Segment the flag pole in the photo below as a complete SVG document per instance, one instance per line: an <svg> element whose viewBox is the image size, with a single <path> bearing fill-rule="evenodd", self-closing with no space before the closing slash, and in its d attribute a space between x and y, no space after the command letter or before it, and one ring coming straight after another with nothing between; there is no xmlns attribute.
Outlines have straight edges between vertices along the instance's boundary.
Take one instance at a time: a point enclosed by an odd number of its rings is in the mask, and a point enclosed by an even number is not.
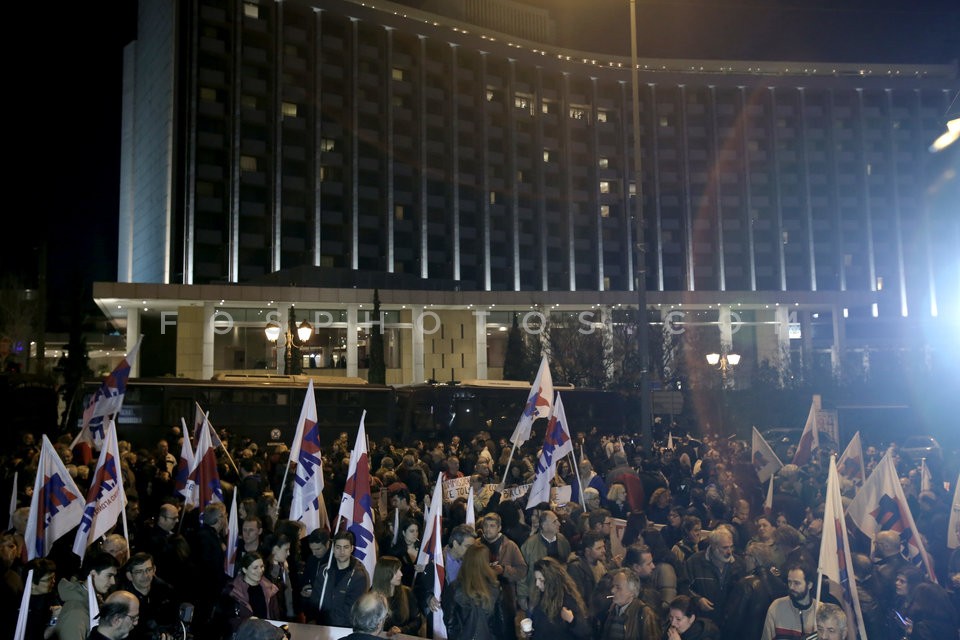
<svg viewBox="0 0 960 640"><path fill-rule="evenodd" d="M238 468L233 459L231 455L227 449L222 439L217 435L217 439L220 445L227 457L234 471L239 478L239 472ZM213 429L212 425L209 421L209 410L205 414L205 420L209 428ZM279 499L278 502L279 505Z"/></svg>
<svg viewBox="0 0 960 640"><path fill-rule="evenodd" d="M337 523L334 534L331 538L331 546L328 558L328 562L324 572L324 579L317 607L318 612L322 606L329 576L329 570L332 564L333 556L333 548L335 544L335 537L339 531L340 525L342 520L338 513Z"/></svg>
<svg viewBox="0 0 960 640"><path fill-rule="evenodd" d="M292 462L289 457L289 451L288 453L288 459L285 466L285 470L278 497L277 498L277 502L278 506L280 505L282 500L283 494L285 489L291 462Z"/></svg>
<svg viewBox="0 0 960 640"><path fill-rule="evenodd" d="M505 486L510 467L514 453L517 448L516 442L513 442L510 454L506 465L504 475L500 486Z"/></svg>

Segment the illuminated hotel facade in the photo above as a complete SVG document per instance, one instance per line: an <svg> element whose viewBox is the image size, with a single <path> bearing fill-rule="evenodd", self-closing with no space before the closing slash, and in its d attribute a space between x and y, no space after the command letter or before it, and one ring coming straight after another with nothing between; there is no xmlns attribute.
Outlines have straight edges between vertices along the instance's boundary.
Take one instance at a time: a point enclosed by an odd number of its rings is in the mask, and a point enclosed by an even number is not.
<svg viewBox="0 0 960 640"><path fill-rule="evenodd" d="M621 310L637 303L630 59L574 51L469 24L471 2L457 19L385 2L209 0L140 1L138 38L126 50L118 283L97 283L94 294L102 309L132 336L169 326L176 346L176 374L195 377L274 366L276 354L262 336L263 316L296 306L299 319L334 318L312 364L362 375L366 310L379 287L391 330L390 382L499 377L503 330L516 310L564 313L594 310L602 325L617 323ZM876 347L876 323L956 314L960 291L957 152L927 153L959 86L956 65L913 66L641 59L639 111L647 303L662 316L679 311L688 322L716 325L722 350L747 351L752 363L789 357L826 358L838 367L846 352ZM519 23L527 34L552 34L549 18L537 11ZM416 324L417 313L432 309L443 321L443 339ZM209 321L219 309L232 319L229 333Z"/></svg>

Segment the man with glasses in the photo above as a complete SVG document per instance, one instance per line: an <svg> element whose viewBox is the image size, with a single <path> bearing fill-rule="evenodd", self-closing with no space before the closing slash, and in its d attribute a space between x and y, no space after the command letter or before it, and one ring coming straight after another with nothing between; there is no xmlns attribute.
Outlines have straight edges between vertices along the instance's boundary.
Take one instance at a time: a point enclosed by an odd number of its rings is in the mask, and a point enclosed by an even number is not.
<svg viewBox="0 0 960 640"><path fill-rule="evenodd" d="M154 633L168 627L172 630L173 626L177 624L179 610L175 600L174 590L169 584L157 577L154 559L150 554L141 552L134 555L124 568L125 579L120 586L138 598L141 623L130 635L131 638L150 638Z"/></svg>
<svg viewBox="0 0 960 640"><path fill-rule="evenodd" d="M187 588L191 579L187 565L182 559L190 555L189 547L183 536L177 532L180 519L180 510L177 505L168 503L160 506L155 524L149 531L144 540L144 544L135 546L136 551L147 552L154 558L158 575L177 590L181 590ZM176 551L180 548L180 554Z"/></svg>
<svg viewBox="0 0 960 640"><path fill-rule="evenodd" d="M139 602L136 596L129 592L120 590L115 592L109 596L101 607L98 619L100 623L87 635L87 640L122 640L128 637L137 626L140 616Z"/></svg>

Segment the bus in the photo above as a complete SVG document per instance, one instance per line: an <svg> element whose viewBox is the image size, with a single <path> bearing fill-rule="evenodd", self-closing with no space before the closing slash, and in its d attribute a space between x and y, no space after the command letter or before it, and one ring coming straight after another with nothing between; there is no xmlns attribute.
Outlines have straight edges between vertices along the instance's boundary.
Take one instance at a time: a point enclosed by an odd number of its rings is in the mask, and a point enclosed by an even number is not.
<svg viewBox="0 0 960 640"><path fill-rule="evenodd" d="M180 378L130 378L117 424L119 437L141 446L151 446L183 420L192 426L197 404L209 413L209 419L216 429L226 428L233 436L263 444L291 443L309 380L313 379L322 442L327 445L342 432L355 436L362 413L366 410L365 428L370 439L388 437L405 444L417 439L448 439L455 435L470 435L484 429L494 437L511 435L530 390L530 383L507 381L469 381L392 387L367 383L364 379L343 377L227 374L206 381ZM588 432L595 426L603 433L621 432L626 425L628 399L617 392L558 386L572 430ZM87 382L84 407L100 384Z"/></svg>

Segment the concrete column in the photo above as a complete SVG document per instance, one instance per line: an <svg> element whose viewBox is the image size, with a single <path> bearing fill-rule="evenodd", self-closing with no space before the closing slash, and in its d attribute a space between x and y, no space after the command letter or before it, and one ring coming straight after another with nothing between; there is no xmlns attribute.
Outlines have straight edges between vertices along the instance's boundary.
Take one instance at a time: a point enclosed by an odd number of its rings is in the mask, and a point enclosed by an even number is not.
<svg viewBox="0 0 960 640"><path fill-rule="evenodd" d="M724 355L733 351L733 330L732 325L731 310L729 305L720 305L718 318L719 322L720 340L721 354Z"/></svg>
<svg viewBox="0 0 960 640"><path fill-rule="evenodd" d="M612 381L616 373L615 368L613 336L612 309L607 304L600 306L600 321L603 325L602 330L602 342L604 354L604 361L606 362L605 375L607 381Z"/></svg>
<svg viewBox="0 0 960 640"><path fill-rule="evenodd" d="M216 306L211 302L205 302L203 313L202 336L201 371L201 378L206 380L212 378L214 373L214 315L216 311Z"/></svg>
<svg viewBox="0 0 960 640"><path fill-rule="evenodd" d="M801 342L802 362L805 369L813 365L813 336L811 320L811 313L808 311L800 311L797 313L801 328Z"/></svg>
<svg viewBox="0 0 960 640"><path fill-rule="evenodd" d="M347 304L347 342L346 347L347 366L346 376L355 378L358 374L358 342L357 338L358 318L358 304Z"/></svg>
<svg viewBox="0 0 960 640"><path fill-rule="evenodd" d="M413 306L411 309L413 325L411 333L412 341L411 356L412 354L412 366L413 384L421 383L425 380L424 369L424 328L423 324L424 320L422 316L424 309L422 306Z"/></svg>
<svg viewBox="0 0 960 640"><path fill-rule="evenodd" d="M485 380L488 376L487 345L486 318L489 312L482 310L477 310L472 313L475 318L476 352L476 378L479 380Z"/></svg>
<svg viewBox="0 0 960 640"><path fill-rule="evenodd" d="M831 350L831 364L835 375L842 373L842 361L844 352L846 348L845 321L843 314L843 310L840 306L835 306L832 311L833 339Z"/></svg>
<svg viewBox="0 0 960 640"><path fill-rule="evenodd" d="M777 343L777 356L776 365L782 372L789 363L790 344L789 335L789 308L785 306L776 307L775 315Z"/></svg>
<svg viewBox="0 0 960 640"><path fill-rule="evenodd" d="M127 310L126 351L127 355L134 348L141 335L141 313L139 308L129 307ZM131 366L130 377L139 377L141 356L137 356Z"/></svg>

